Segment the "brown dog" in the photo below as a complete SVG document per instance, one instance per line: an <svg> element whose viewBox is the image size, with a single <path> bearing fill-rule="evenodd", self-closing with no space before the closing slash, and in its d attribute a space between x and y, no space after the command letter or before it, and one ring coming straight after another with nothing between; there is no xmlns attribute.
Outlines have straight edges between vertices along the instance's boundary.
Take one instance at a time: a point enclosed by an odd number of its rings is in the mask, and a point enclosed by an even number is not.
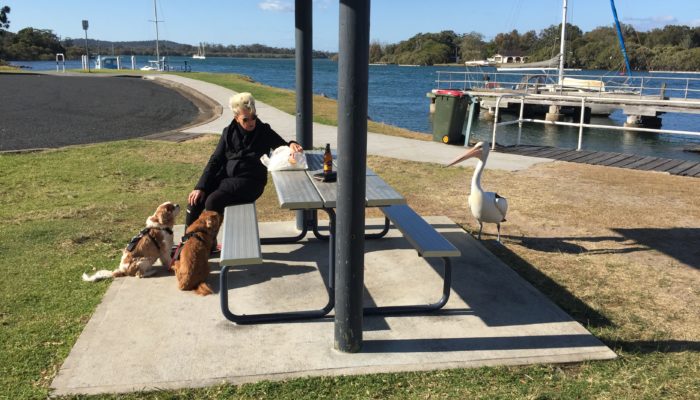
<svg viewBox="0 0 700 400"><path fill-rule="evenodd" d="M153 265L159 257L163 265L168 266L171 262L171 254L173 243L173 234L172 230L176 217L179 212L179 205L169 202L160 205L152 216L147 217L146 226L138 235L134 237L123 251L120 265L113 271L101 270L90 276L84 273L82 277L83 280L92 282L113 277L131 276L146 277L156 272Z"/></svg>
<svg viewBox="0 0 700 400"><path fill-rule="evenodd" d="M179 258L173 262L173 266L180 290L193 290L200 295L207 295L213 293L206 281L210 273L208 260L218 232L222 219L221 215L214 211L204 211L194 223L188 227L180 250Z"/></svg>

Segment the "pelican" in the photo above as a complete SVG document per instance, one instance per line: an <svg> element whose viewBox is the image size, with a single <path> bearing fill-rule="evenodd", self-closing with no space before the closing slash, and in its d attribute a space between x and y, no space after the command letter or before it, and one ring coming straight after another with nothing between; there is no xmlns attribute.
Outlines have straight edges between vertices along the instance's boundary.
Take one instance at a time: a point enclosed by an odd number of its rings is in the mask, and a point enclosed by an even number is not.
<svg viewBox="0 0 700 400"><path fill-rule="evenodd" d="M507 212L508 206L507 199L494 192L485 192L481 186L481 176L489 154L489 142L480 142L450 162L447 166L448 167L472 157L479 156L479 161L473 175L471 183L471 192L468 199L472 215L476 218L480 225L478 239L480 240L484 222L489 223L496 223L498 231L498 240L500 243L500 223L506 221L505 217Z"/></svg>

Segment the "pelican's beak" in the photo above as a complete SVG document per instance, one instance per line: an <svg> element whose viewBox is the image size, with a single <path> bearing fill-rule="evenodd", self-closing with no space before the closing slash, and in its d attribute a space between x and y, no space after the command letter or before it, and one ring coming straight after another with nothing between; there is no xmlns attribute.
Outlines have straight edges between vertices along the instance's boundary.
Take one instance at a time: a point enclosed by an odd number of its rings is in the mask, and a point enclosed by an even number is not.
<svg viewBox="0 0 700 400"><path fill-rule="evenodd" d="M473 147L468 149L467 150L467 151L462 154L454 159L448 164L445 166L448 167L454 165L469 158L481 155L482 149L481 147Z"/></svg>

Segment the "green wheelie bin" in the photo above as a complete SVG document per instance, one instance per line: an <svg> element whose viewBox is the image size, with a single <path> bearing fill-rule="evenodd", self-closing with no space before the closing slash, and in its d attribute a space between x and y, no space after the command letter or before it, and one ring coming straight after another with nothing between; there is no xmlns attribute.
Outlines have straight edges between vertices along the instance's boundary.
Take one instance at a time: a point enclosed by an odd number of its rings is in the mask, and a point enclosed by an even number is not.
<svg viewBox="0 0 700 400"><path fill-rule="evenodd" d="M433 117L433 140L451 144L460 144L464 142L462 132L466 113L469 103L469 97L460 90L449 89L435 90L435 111Z"/></svg>

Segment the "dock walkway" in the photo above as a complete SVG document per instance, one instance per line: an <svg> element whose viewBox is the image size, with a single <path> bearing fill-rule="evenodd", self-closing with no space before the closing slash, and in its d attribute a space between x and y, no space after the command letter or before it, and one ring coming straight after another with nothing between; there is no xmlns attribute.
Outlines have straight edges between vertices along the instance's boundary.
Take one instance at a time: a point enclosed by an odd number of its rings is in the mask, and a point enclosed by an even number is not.
<svg viewBox="0 0 700 400"><path fill-rule="evenodd" d="M674 175L700 177L700 162L664 158L629 154L612 152L565 149L548 146L516 145L512 146L497 146L497 152L519 155L579 163L649 171L665 172Z"/></svg>

